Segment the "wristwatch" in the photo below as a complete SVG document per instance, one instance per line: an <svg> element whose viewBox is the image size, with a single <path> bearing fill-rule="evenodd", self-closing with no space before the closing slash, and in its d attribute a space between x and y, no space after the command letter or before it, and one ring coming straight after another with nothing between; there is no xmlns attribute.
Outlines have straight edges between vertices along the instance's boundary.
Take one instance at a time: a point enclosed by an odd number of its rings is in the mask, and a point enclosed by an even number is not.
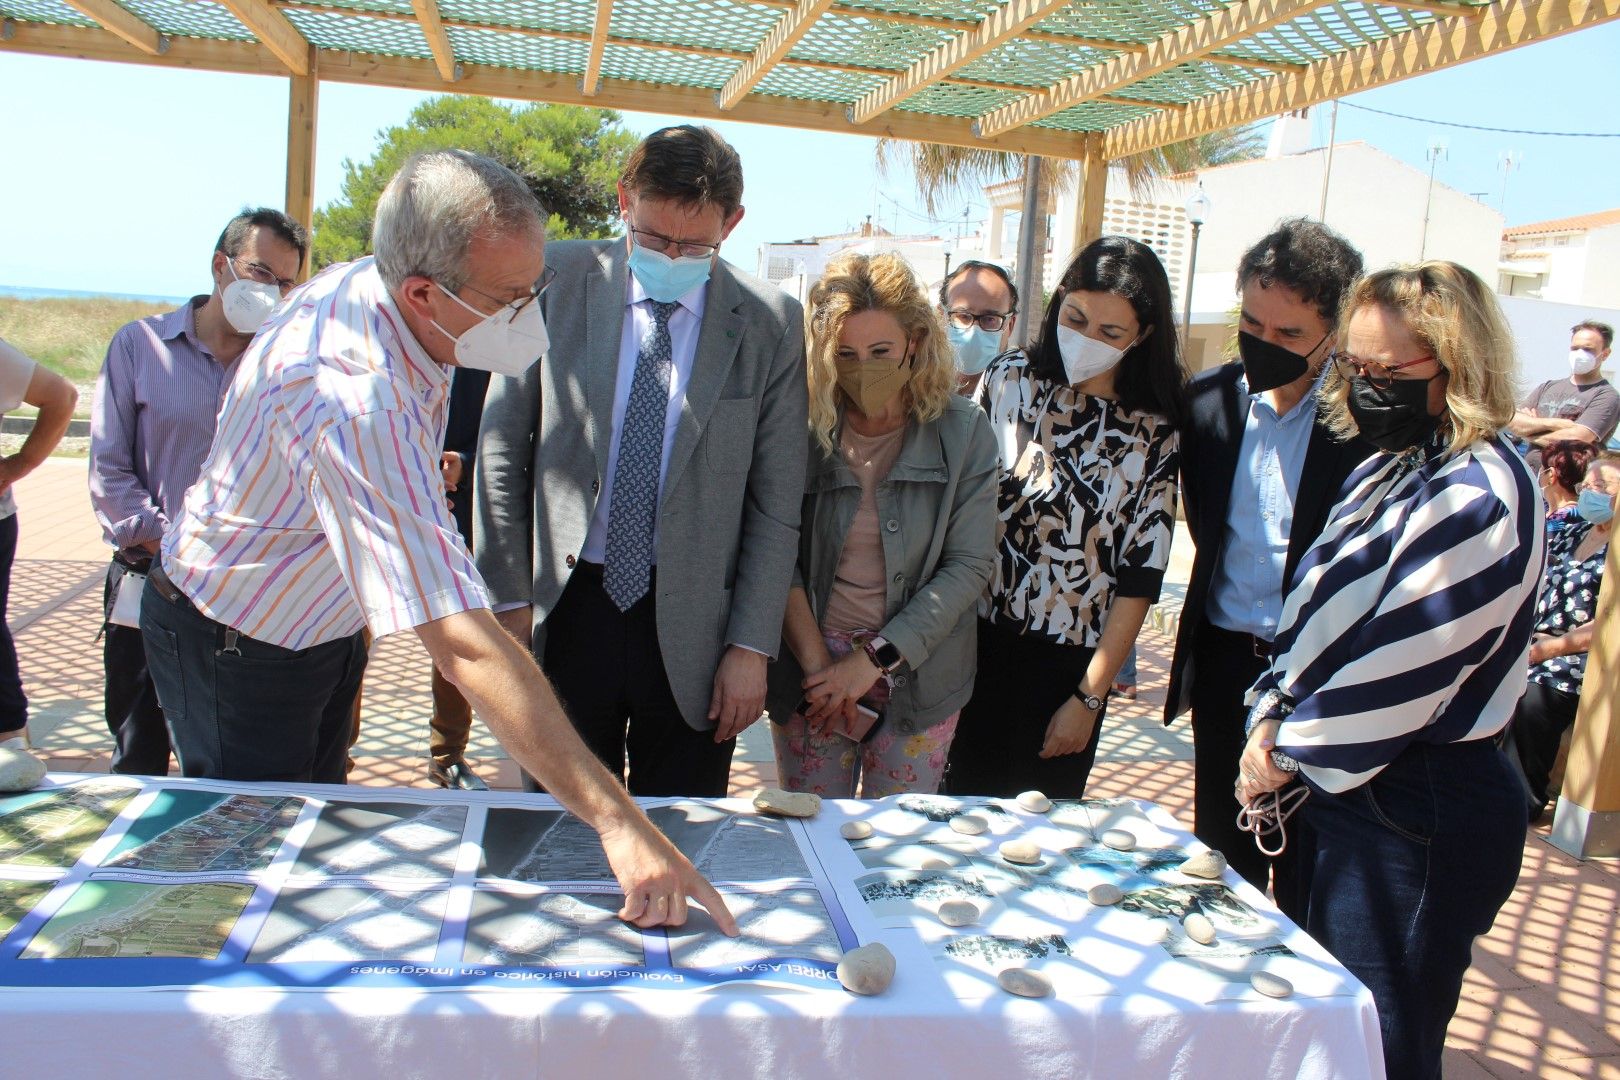
<svg viewBox="0 0 1620 1080"><path fill-rule="evenodd" d="M1095 712L1100 711L1108 698L1111 691L1106 692L1100 696L1088 693L1084 690L1083 685L1077 685L1073 694L1089 710Z"/></svg>
<svg viewBox="0 0 1620 1080"><path fill-rule="evenodd" d="M880 635L872 634L863 638L860 643L868 658L886 675L890 675L904 663L901 653L895 645Z"/></svg>

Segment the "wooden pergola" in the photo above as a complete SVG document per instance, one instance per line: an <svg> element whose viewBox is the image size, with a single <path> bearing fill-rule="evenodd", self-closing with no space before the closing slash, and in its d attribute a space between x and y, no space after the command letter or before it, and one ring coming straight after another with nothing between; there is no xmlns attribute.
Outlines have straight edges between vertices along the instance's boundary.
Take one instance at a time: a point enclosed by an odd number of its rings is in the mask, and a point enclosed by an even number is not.
<svg viewBox="0 0 1620 1080"><path fill-rule="evenodd" d="M1157 146L1260 119L1620 18L1620 0L1375 0L599 0L0 0L0 50L289 78L287 209L306 223L312 218L318 84L325 80L752 122L1076 159L1082 162L1081 237L1100 231L1107 162Z"/></svg>
<svg viewBox="0 0 1620 1080"><path fill-rule="evenodd" d="M1398 81L1620 18L1620 0L701 0L0 0L0 51L286 77L290 85L286 204L292 216L311 222L318 88L322 80L752 122L1074 159L1082 162L1079 237L1099 236L1109 160ZM1605 590L1554 840L1578 854L1620 852L1620 553L1610 551L1610 588Z"/></svg>

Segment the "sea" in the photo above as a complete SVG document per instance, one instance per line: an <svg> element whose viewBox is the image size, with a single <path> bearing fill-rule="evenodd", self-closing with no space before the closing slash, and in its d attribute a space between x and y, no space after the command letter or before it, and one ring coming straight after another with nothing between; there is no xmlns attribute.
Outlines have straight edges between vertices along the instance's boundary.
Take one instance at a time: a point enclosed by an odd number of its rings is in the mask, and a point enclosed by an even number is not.
<svg viewBox="0 0 1620 1080"><path fill-rule="evenodd" d="M108 299L135 301L178 306L190 297L182 297L123 293L92 290L47 289L0 284L0 297L23 299Z"/></svg>

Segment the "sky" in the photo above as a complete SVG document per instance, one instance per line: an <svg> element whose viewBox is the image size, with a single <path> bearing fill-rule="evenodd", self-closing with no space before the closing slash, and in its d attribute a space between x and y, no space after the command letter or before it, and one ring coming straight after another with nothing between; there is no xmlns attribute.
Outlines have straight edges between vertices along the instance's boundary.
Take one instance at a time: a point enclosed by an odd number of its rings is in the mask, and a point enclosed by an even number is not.
<svg viewBox="0 0 1620 1080"><path fill-rule="evenodd" d="M0 101L8 102L0 191L0 286L172 296L207 290L211 247L225 221L245 204L280 206L284 196L287 81L280 79L0 53ZM1337 119L1337 141L1365 140L1426 171L1433 142L1447 144L1435 180L1503 209L1509 225L1620 207L1620 23L1612 23L1346 98ZM726 258L752 273L760 243L842 231L871 215L898 232L935 232L907 173L879 175L873 138L724 122L715 124L744 160L747 214L726 245ZM367 160L380 130L401 122L425 94L344 84L322 84L318 109L316 204L324 205L339 196L345 159ZM1483 132L1440 126L1440 121L1544 132L1599 132L1607 139ZM624 126L640 135L686 118L624 113ZM938 218L958 222L965 204L975 222L983 217L983 198L947 201ZM1316 145L1329 137L1326 107L1313 120ZM1504 174L1501 156L1517 152L1518 167ZM1420 119L1397 119L1368 108Z"/></svg>

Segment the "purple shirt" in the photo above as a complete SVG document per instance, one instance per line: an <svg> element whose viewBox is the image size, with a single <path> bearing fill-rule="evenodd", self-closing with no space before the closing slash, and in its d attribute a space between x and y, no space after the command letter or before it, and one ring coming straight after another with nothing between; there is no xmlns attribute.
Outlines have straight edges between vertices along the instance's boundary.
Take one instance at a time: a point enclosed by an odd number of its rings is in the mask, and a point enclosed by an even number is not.
<svg viewBox="0 0 1620 1080"><path fill-rule="evenodd" d="M208 298L199 296L172 312L128 323L114 335L96 385L92 409L90 487L93 508L109 543L121 551L163 536L172 515L178 512L187 490L196 480L213 442L219 406L231 369L218 364L196 334L195 311Z"/></svg>

